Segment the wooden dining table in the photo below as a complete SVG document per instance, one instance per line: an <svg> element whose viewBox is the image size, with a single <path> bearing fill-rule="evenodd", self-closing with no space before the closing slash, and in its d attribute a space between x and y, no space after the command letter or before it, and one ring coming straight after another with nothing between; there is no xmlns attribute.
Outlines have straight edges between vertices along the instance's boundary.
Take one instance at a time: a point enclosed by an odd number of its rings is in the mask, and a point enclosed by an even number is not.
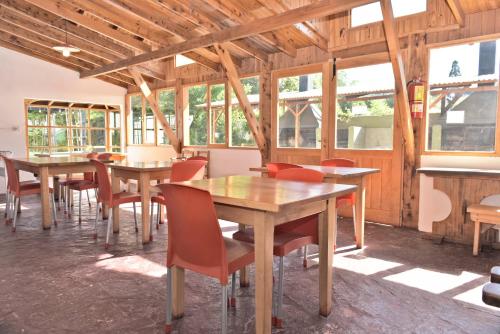
<svg viewBox="0 0 500 334"><path fill-rule="evenodd" d="M324 316L328 316L331 312L332 302L332 284L333 246L336 230L336 197L348 194L356 190L356 186L330 183L308 183L249 176L228 176L217 178L183 182L178 183L208 191L213 196L218 218L246 225L253 226L255 235L255 303L256 333L271 333L272 284L273 270L273 243L275 226L297 219L319 213L319 313ZM184 312L184 269L173 267L173 311L175 317L181 317Z"/></svg>
<svg viewBox="0 0 500 334"><path fill-rule="evenodd" d="M332 167L316 165L298 165L304 168L312 169L321 172L325 175L325 182L332 183L352 184L357 186L357 189L355 193L355 221L354 226L356 242L356 248L362 248L364 244L365 206L366 189L367 179L370 175L380 172L380 169L374 168L341 167ZM268 171L266 167L252 167L249 171L260 172L263 176L267 176Z"/></svg>
<svg viewBox="0 0 500 334"><path fill-rule="evenodd" d="M150 214L149 210L151 201L150 182L154 180L162 182L170 178L173 161L132 161L124 160L108 165L111 170L112 190L114 194L120 191L120 182L123 180L137 180L140 191L141 199L141 212L142 234L142 244L148 243L152 240L152 236L150 228ZM114 233L119 233L120 215L119 207L113 208L113 229Z"/></svg>
<svg viewBox="0 0 500 334"><path fill-rule="evenodd" d="M95 168L89 159L80 157L66 156L61 156L57 157L39 157L17 158L11 158L15 166L16 170L30 172L37 175L40 181L41 193L42 219L42 225L43 229L50 229L53 220L51 216L50 203L49 177L66 174L72 174L88 172L94 172Z"/></svg>

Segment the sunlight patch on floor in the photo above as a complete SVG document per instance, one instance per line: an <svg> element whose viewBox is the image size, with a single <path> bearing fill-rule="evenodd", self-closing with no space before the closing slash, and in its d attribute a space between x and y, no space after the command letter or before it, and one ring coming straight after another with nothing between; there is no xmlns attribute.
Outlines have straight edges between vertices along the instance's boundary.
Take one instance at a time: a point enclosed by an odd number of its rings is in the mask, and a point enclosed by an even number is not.
<svg viewBox="0 0 500 334"><path fill-rule="evenodd" d="M483 276L470 272L464 271L459 275L455 275L419 268L414 268L400 273L383 277L386 280L433 293L438 294L454 289L466 283L482 277Z"/></svg>
<svg viewBox="0 0 500 334"><path fill-rule="evenodd" d="M496 307L490 306L486 304L482 301L482 289L483 287L486 283L469 290L457 295L452 298L459 301L460 301L477 306L488 309L496 311L498 313L500 313L499 309Z"/></svg>
<svg viewBox="0 0 500 334"><path fill-rule="evenodd" d="M157 263L136 255L130 256L112 258L108 258L107 259L105 255L101 257L106 258L106 259L96 262L95 266L101 269L110 270L122 273L130 273L143 275L145 276L159 278L167 274L167 270L166 266Z"/></svg>

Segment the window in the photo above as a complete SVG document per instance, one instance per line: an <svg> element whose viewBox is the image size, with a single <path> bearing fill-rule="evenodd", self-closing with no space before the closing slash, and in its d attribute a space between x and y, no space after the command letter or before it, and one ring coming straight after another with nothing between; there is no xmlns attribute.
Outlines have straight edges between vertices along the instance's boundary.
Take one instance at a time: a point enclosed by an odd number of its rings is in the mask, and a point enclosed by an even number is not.
<svg viewBox="0 0 500 334"><path fill-rule="evenodd" d="M156 136L155 137L156 129L156 121L153 110L152 109L148 101L146 99L145 101L145 139L144 143L147 144L155 144L155 140Z"/></svg>
<svg viewBox="0 0 500 334"><path fill-rule="evenodd" d="M175 63L176 67L180 67L195 63L195 61L185 56L181 55L176 55L175 58Z"/></svg>
<svg viewBox="0 0 500 334"><path fill-rule="evenodd" d="M92 107L92 105L51 101L35 101L29 100L27 104L26 115L26 123L28 138L27 144L29 155L44 153L63 153L96 151L101 152L109 150L117 152L121 151L120 128L120 113L118 107L100 105Z"/></svg>
<svg viewBox="0 0 500 334"><path fill-rule="evenodd" d="M198 85L196 86L187 87L188 103L188 108L185 120L185 146L196 145L207 145L207 97L208 85Z"/></svg>
<svg viewBox="0 0 500 334"><path fill-rule="evenodd" d="M355 27L384 20L379 2L376 2L353 8L351 11L351 27ZM414 14L426 11L426 4L427 0L392 0L393 13L394 17L400 17Z"/></svg>
<svg viewBox="0 0 500 334"><path fill-rule="evenodd" d="M175 103L175 89L166 89L164 90L160 90L158 94L158 102L159 108L161 113L163 113L173 131L176 132L176 126ZM162 127L160 122L158 122L158 143L163 145L171 143L168 138L165 134Z"/></svg>
<svg viewBox="0 0 500 334"><path fill-rule="evenodd" d="M230 120L229 124L230 128L230 138L229 145L232 147L255 147L256 145L253 135L248 125L246 118L237 98L233 92L231 97ZM241 79L242 84L253 110L258 119L259 113L260 89L259 84L259 77L250 77Z"/></svg>
<svg viewBox="0 0 500 334"><path fill-rule="evenodd" d="M322 99L322 73L314 73L295 76L285 77L278 79L278 89L279 93L277 110L278 126L278 147L287 148L321 148L321 142Z"/></svg>
<svg viewBox="0 0 500 334"><path fill-rule="evenodd" d="M353 149L392 149L393 145L394 101L394 94L395 84L391 64L381 64L369 66L339 70L337 74L336 135L336 148Z"/></svg>
<svg viewBox="0 0 500 334"><path fill-rule="evenodd" d="M142 122L143 118L142 105L142 95L131 95L130 98L130 102L132 126L132 144L143 144L143 139L142 132L143 126Z"/></svg>
<svg viewBox="0 0 500 334"><path fill-rule="evenodd" d="M427 111L427 142L426 147L428 151L457 151L480 152L493 152L497 149L495 141L498 107L498 93L500 46L500 40L466 44L434 49L430 50L429 91Z"/></svg>
<svg viewBox="0 0 500 334"><path fill-rule="evenodd" d="M209 106L210 110L210 144L226 144L226 116L225 93L225 84L219 84L215 85L210 85L210 102Z"/></svg>

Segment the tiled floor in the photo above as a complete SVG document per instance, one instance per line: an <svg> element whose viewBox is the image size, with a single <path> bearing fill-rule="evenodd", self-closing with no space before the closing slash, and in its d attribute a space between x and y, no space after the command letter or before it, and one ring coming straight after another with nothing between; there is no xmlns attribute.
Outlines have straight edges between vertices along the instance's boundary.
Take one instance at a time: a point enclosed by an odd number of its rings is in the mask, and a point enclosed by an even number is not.
<svg viewBox="0 0 500 334"><path fill-rule="evenodd" d="M143 247L134 230L131 208L123 208L121 233L114 236L113 245L108 251L103 250L105 227L100 223L97 243L92 237L94 210L84 206L84 222L79 227L76 215L71 222L61 214L59 226L43 232L40 227L40 211L35 198L23 202L23 208L16 234L11 234L9 226L0 225L0 333L159 333L163 331L165 295L166 226L162 224L152 244ZM318 316L318 269L313 255L309 269L303 270L301 259L295 253L285 259L284 328L274 332L291 333L500 333L500 312L481 303L481 287L488 279L489 267L500 263L500 252L489 251L476 258L471 257L471 247L450 244L436 245L424 239L415 231L370 224L366 228L366 249L352 250L352 222L346 220L339 223L339 248L335 256L333 312L327 319ZM189 272L186 276L186 316L173 324L177 333L217 333L220 329L220 289L215 281ZM229 311L229 333L254 333L253 287L244 289L238 289L237 308ZM229 236L236 226L223 222L223 232Z"/></svg>

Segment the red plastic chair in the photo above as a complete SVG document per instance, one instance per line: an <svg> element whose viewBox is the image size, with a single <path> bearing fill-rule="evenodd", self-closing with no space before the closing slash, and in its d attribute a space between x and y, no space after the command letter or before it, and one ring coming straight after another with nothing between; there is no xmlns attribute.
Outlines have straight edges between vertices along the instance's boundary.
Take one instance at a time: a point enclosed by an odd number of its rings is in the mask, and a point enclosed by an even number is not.
<svg viewBox="0 0 500 334"><path fill-rule="evenodd" d="M321 166L336 167L355 167L355 161L349 159L341 158L335 158L333 159L325 160L321 162ZM348 205L352 206L352 211L353 223L355 220L355 192L350 194L338 197L336 203L337 208Z"/></svg>
<svg viewBox="0 0 500 334"><path fill-rule="evenodd" d="M109 206L109 214L107 226L107 230L105 248L109 248L109 239L113 223L112 216L112 209L115 207L119 207L120 204L133 203L134 212L135 228L136 232L138 232L136 209L136 203L141 201L141 196L137 193L124 192L114 193L112 191L111 184L106 165L97 160L93 159L92 162L96 169L96 173L98 178L98 186L99 192L98 194L96 211L94 239L97 239L97 225L99 214L99 203Z"/></svg>
<svg viewBox="0 0 500 334"><path fill-rule="evenodd" d="M191 158L186 161L175 163L172 165L172 169L171 173L170 182L178 182L203 179L204 175L204 171L206 166L208 162L205 157L193 157L196 158L204 158L202 159L193 159ZM151 201L150 230L152 231L153 218L154 212L154 204L157 204L157 213L156 228L159 229L160 219L160 215L161 205L166 205L166 201L164 196L161 194L157 194L159 195L152 196Z"/></svg>
<svg viewBox="0 0 500 334"><path fill-rule="evenodd" d="M167 281L167 307L165 332L170 333L172 329L172 267L175 266L196 272L200 274L218 279L222 287L222 334L227 332L227 295L228 275L232 276L232 301L235 297L235 272L254 262L254 249L250 244L223 237L210 193L202 190L181 185L169 184L158 185L166 199L168 222Z"/></svg>
<svg viewBox="0 0 500 334"><path fill-rule="evenodd" d="M303 167L294 164L284 163L267 163L266 165L268 172L268 177L273 178L275 178L278 171L291 168L301 168Z"/></svg>
<svg viewBox="0 0 500 334"><path fill-rule="evenodd" d="M19 206L20 197L37 194L41 194L41 186L39 182L30 182L26 183L20 182L16 170L12 161L9 158L3 157L8 178L7 187L8 204L7 209L7 218L6 223L12 222L12 232L16 232L17 210ZM53 189L49 188L52 204L54 225L57 226L57 219L55 202Z"/></svg>
<svg viewBox="0 0 500 334"><path fill-rule="evenodd" d="M279 257L279 274L277 298L273 302L273 324L281 329L282 325L281 310L282 306L284 265L284 257L293 251L311 244L319 244L318 227L318 214L314 215L276 226L274 236L273 254ZM318 171L302 168L290 168L278 171L275 179L294 181L317 183L323 182L324 178L324 174ZM233 234L234 239L247 242L254 243L254 234L252 229L248 229L244 231L239 231Z"/></svg>

